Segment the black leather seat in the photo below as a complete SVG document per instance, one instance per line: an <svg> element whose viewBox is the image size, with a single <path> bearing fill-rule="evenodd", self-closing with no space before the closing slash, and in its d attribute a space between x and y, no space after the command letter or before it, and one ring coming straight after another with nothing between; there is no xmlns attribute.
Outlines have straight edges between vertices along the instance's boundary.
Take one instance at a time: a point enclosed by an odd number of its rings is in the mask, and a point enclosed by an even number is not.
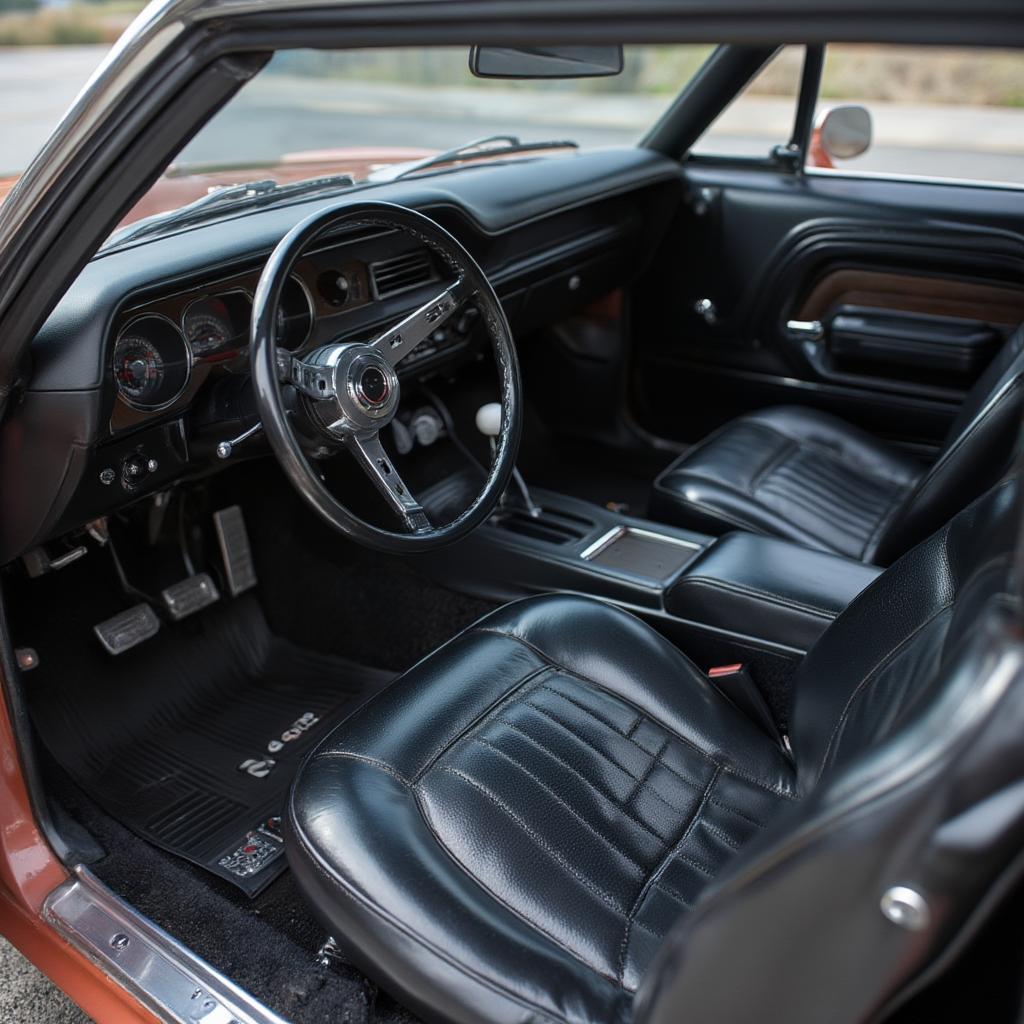
<svg viewBox="0 0 1024 1024"><path fill-rule="evenodd" d="M687 919L709 884L775 835L789 836L827 779L891 737L937 698L942 673L968 637L987 598L1002 593L1016 529L1016 486L1005 483L883 574L839 618L805 659L796 677L791 733L794 757L723 698L694 664L643 622L606 604L575 596L534 597L495 611L426 659L327 738L302 767L293 788L287 819L287 850L298 884L328 929L362 968L432 1020L609 1022L631 1020L634 998L670 928ZM811 897L826 903L844 891L841 878L818 872L809 882ZM758 913L751 927L770 949L780 922ZM904 970L932 940L916 934L912 952L888 951ZM894 871L900 862L878 842L868 849ZM834 954L821 969L823 977L845 958ZM872 991L870 982L857 971L858 994ZM881 920L873 887L868 910ZM873 860L860 850L859 871Z"/></svg>
<svg viewBox="0 0 1024 1024"><path fill-rule="evenodd" d="M886 566L994 484L1006 470L1018 433L1024 402L1024 326L1011 337L969 393L948 434L938 459L928 467L835 416L799 407L778 407L740 417L693 447L661 473L654 483L650 514L656 519L714 535L737 529L783 537L805 545Z"/></svg>

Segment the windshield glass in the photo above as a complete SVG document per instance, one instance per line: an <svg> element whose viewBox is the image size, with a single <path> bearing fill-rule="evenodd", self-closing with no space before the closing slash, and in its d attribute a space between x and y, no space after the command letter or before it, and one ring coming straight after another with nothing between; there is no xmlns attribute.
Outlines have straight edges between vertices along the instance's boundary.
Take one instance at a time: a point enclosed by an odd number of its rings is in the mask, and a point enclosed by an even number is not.
<svg viewBox="0 0 1024 1024"><path fill-rule="evenodd" d="M123 223L175 209L206 195L211 188L258 180L283 184L335 175L349 175L358 184L390 167L423 159L484 137L511 134L523 143L570 141L584 147L632 144L644 135L710 53L708 46L627 46L623 73L614 77L545 81L507 81L475 78L469 70L467 48L386 49L334 52L300 50L279 52L247 86L197 134ZM508 141L492 143L488 160L524 158L536 153L508 152Z"/></svg>

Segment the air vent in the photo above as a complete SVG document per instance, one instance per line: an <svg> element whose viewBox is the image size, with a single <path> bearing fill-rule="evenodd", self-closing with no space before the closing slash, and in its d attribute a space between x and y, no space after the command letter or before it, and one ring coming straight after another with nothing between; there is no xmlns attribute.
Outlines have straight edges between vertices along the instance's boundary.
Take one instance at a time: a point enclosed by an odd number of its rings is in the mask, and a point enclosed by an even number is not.
<svg viewBox="0 0 1024 1024"><path fill-rule="evenodd" d="M419 249L370 264L370 271L375 297L379 299L393 295L429 282L437 278L427 250Z"/></svg>

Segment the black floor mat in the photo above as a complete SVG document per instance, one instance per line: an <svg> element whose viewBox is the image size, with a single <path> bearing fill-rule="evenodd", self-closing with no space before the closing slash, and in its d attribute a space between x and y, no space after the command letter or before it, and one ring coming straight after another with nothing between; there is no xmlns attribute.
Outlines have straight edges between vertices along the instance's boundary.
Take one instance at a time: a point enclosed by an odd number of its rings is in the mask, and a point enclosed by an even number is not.
<svg viewBox="0 0 1024 1024"><path fill-rule="evenodd" d="M33 720L55 759L107 812L147 840L206 868L254 896L280 874L286 864L277 828L288 786L304 754L338 722L393 678L394 674L361 666L337 657L311 652L271 634L255 599L248 596L161 631L157 638L109 662L101 675L84 680L82 690L65 679L42 681L31 694Z"/></svg>

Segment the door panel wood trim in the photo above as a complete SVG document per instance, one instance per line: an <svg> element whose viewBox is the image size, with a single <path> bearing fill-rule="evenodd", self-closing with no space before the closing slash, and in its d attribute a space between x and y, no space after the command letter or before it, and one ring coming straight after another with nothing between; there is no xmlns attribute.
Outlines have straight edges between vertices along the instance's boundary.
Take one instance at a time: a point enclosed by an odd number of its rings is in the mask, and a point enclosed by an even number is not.
<svg viewBox="0 0 1024 1024"><path fill-rule="evenodd" d="M1010 286L985 284L948 278L863 270L849 268L833 270L817 282L799 307L798 319L813 320L822 318L839 305L862 306L968 319L1012 327L1024 322L1024 290Z"/></svg>

